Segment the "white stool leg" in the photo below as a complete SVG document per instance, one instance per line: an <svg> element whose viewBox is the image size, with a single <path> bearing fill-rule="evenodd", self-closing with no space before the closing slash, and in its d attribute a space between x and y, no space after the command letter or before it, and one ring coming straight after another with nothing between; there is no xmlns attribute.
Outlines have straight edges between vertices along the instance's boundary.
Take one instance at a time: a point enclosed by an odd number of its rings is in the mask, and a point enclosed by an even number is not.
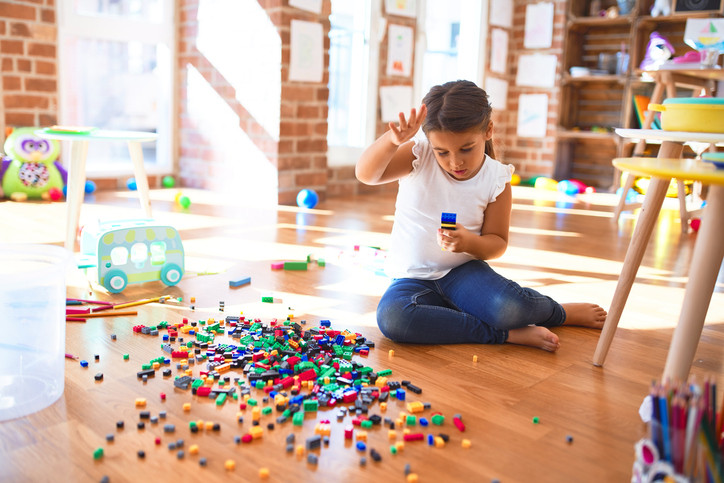
<svg viewBox="0 0 724 483"><path fill-rule="evenodd" d="M681 222L681 228L684 233L686 233L688 229L689 214L687 210L686 201L686 188L685 184L683 180L677 179L677 195L679 203L680 214Z"/></svg>
<svg viewBox="0 0 724 483"><path fill-rule="evenodd" d="M71 145L70 162L66 195L67 212L65 248L74 253L75 248L75 242L79 225L80 211L83 199L85 189L86 173L85 169L88 146L88 141L77 140L79 141L71 141Z"/></svg>
<svg viewBox="0 0 724 483"><path fill-rule="evenodd" d="M130 154L133 165L137 188L140 198L141 206L145 214L148 218L152 217L150 201L148 180L143 162L142 148L139 142L135 142L129 141L128 144Z"/></svg>

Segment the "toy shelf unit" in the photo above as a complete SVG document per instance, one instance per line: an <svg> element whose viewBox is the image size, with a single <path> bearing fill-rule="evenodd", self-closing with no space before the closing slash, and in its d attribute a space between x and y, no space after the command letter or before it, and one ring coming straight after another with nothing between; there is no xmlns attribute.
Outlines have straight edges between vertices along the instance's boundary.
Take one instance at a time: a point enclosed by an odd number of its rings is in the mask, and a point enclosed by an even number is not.
<svg viewBox="0 0 724 483"><path fill-rule="evenodd" d="M612 158L632 155L634 148L631 140L622 140L613 133L614 128L642 128L634 104L634 96L651 96L655 87L653 80L639 67L644 59L652 32L657 32L667 39L673 47L675 56L680 56L692 50L683 40L687 19L721 17L721 1L713 9L705 2L687 2L683 0L672 0L667 3L654 0L569 0L568 5L561 79L554 175L556 179L577 179L600 190L613 190L619 186L619 175L611 162ZM691 97L691 84L696 85L698 81L686 81L677 75L677 96ZM660 15L657 9L664 3L671 7L667 15Z"/></svg>
<svg viewBox="0 0 724 483"><path fill-rule="evenodd" d="M598 189L609 189L612 183L614 170L610 162L619 152L621 141L613 132L614 128L619 127L628 114L622 107L628 86L630 67L629 58L630 40L633 33L633 12L611 18L587 15L591 10L591 1L571 1L569 7L565 37L556 146L556 159L554 179L577 179ZM603 8L617 4L615 2L600 2Z"/></svg>
<svg viewBox="0 0 724 483"><path fill-rule="evenodd" d="M138 283L161 280L166 285L173 286L179 283L184 273L184 248L177 230L171 226L159 224L152 219L126 220L99 222L84 226L81 232L79 268L96 268L98 273L98 283L112 293L120 293L130 283Z"/></svg>

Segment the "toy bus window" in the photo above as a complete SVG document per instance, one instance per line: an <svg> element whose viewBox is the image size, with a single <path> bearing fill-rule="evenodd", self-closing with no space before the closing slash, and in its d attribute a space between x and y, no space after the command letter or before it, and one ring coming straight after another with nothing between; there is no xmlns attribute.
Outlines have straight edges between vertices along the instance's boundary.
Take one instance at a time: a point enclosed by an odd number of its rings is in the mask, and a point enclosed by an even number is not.
<svg viewBox="0 0 724 483"><path fill-rule="evenodd" d="M125 265L128 260L128 249L122 246L118 246L111 249L110 256L112 265Z"/></svg>
<svg viewBox="0 0 724 483"><path fill-rule="evenodd" d="M152 242L149 247L151 263L153 265L163 265L166 260L166 242Z"/></svg>
<svg viewBox="0 0 724 483"><path fill-rule="evenodd" d="M142 267L148 257L147 246L143 243L135 243L131 248L131 262L138 267Z"/></svg>

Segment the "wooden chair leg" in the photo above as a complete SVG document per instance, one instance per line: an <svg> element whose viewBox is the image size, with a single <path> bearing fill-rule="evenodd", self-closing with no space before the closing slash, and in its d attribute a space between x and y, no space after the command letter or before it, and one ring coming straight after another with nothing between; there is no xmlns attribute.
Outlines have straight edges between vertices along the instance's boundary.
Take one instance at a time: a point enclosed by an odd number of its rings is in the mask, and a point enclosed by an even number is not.
<svg viewBox="0 0 724 483"><path fill-rule="evenodd" d="M625 208L627 204L626 202L627 194L633 186L635 180L635 176L630 173L625 173L626 178L624 184L622 188L623 190L619 198L618 203L614 211L613 219L616 223L619 220L621 213Z"/></svg>
<svg viewBox="0 0 724 483"><path fill-rule="evenodd" d="M688 230L688 226L689 214L687 209L686 200L686 188L684 180L677 179L677 195L679 203L681 226L682 231L686 232Z"/></svg>

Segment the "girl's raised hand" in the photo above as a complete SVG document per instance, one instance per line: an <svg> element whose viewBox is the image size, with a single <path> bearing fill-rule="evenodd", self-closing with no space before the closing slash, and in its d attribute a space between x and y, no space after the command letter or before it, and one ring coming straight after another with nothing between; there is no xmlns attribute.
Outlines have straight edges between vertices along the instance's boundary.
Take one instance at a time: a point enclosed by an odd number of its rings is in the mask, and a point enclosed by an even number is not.
<svg viewBox="0 0 724 483"><path fill-rule="evenodd" d="M406 119L404 113L400 112L399 115L399 124L392 122L389 123L392 141L394 143L398 146L412 139L419 129L426 116L427 110L426 106L422 104L419 109L419 113L414 107L410 112L409 119Z"/></svg>

